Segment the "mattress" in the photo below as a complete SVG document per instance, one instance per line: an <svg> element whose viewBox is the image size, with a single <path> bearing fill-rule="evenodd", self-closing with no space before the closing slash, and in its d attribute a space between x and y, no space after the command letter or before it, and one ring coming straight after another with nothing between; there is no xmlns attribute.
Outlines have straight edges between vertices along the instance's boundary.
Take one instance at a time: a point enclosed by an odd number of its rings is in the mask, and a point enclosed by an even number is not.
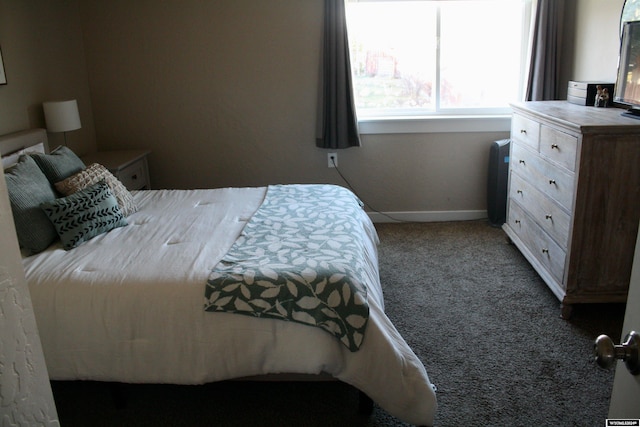
<svg viewBox="0 0 640 427"><path fill-rule="evenodd" d="M377 269L377 235L365 212L361 216L367 236L366 251L369 321L363 343L358 351L350 351L331 335L320 329L292 322L226 313L210 313L203 309L205 284L211 271L227 252L264 199L267 188L226 188L206 190L156 190L133 192L138 211L127 218L129 225L98 236L74 249L66 252L58 242L42 253L23 259L50 379L58 380L88 380L144 383L200 384L237 378L278 373L311 374L326 373L361 390L392 415L412 424L431 425L436 407L435 392L423 365L384 313L384 302Z"/></svg>

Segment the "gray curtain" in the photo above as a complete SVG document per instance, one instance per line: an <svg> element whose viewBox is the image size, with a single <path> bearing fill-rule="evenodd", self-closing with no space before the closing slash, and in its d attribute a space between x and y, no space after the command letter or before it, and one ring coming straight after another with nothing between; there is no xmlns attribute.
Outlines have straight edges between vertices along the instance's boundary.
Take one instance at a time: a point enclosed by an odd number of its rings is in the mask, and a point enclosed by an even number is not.
<svg viewBox="0 0 640 427"><path fill-rule="evenodd" d="M361 145L357 122L351 77L351 72L344 0L324 0L324 24L323 53L320 88L320 104L318 112L318 130L316 144L320 148L336 149L347 148Z"/></svg>
<svg viewBox="0 0 640 427"><path fill-rule="evenodd" d="M526 96L526 100L533 101L558 99L560 86L568 82L560 82L560 57L562 53L562 42L565 0L538 0L535 15L535 22L532 37L532 51Z"/></svg>

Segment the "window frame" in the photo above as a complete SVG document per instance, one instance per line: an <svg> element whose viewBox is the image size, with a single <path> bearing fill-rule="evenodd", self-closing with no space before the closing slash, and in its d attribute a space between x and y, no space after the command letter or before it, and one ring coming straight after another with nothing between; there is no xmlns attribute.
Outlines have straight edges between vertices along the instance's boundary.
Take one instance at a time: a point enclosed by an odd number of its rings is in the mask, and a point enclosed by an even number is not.
<svg viewBox="0 0 640 427"><path fill-rule="evenodd" d="M509 132L511 125L511 113L486 115L481 114L467 115L450 115L414 116L379 117L358 117L358 127L360 134L400 134L423 133L454 133L477 132Z"/></svg>
<svg viewBox="0 0 640 427"><path fill-rule="evenodd" d="M441 10L438 6L436 19L437 37L435 100L435 111L431 112L415 109L369 109L365 114L356 107L359 130L361 134L387 134L469 132L509 132L510 126L511 110L508 106L504 108L444 109L440 107L440 52ZM532 19L535 0L522 0L524 9L522 19L521 62L520 60L521 78L519 98L513 101L523 100L525 96L531 46L531 37L533 25ZM372 2L415 1L423 1L439 3L462 1L470 0L345 0L345 3Z"/></svg>

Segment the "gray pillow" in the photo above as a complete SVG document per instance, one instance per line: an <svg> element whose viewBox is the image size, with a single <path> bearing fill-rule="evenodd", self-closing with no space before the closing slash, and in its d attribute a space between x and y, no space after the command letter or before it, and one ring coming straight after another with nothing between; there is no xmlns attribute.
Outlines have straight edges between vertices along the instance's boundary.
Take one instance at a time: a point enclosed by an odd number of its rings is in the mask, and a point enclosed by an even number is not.
<svg viewBox="0 0 640 427"><path fill-rule="evenodd" d="M86 164L71 150L64 146L60 146L49 154L39 153L34 153L30 154L52 185L84 169Z"/></svg>
<svg viewBox="0 0 640 427"><path fill-rule="evenodd" d="M56 240L58 236L55 229L40 207L43 202L53 201L56 197L56 193L47 178L32 158L25 155L20 157L18 163L4 172L17 235L19 244L27 254L34 254L42 251Z"/></svg>
<svg viewBox="0 0 640 427"><path fill-rule="evenodd" d="M69 196L43 203L41 207L54 226L61 240L65 250L71 249L92 238L115 228L128 225L127 221L119 207L115 197L104 180L87 187Z"/></svg>

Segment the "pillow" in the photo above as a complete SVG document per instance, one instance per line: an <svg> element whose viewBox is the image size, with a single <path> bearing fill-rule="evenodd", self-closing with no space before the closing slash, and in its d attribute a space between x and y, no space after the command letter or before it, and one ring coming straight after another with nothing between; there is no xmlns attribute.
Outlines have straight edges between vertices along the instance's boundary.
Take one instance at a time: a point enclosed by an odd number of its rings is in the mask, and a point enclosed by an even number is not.
<svg viewBox="0 0 640 427"><path fill-rule="evenodd" d="M31 153L30 156L33 157L39 167L49 180L51 184L58 182L84 169L85 165L79 157L71 150L64 146L60 146L49 154L37 153Z"/></svg>
<svg viewBox="0 0 640 427"><path fill-rule="evenodd" d="M20 247L29 255L41 252L56 240L58 236L55 229L45 214L40 208L41 203L55 200L56 194L49 181L31 157L23 155L19 159L18 163L5 171L5 178L17 235Z"/></svg>
<svg viewBox="0 0 640 427"><path fill-rule="evenodd" d="M116 228L128 225L126 220L119 207L116 200L105 181L99 182L69 196L43 203L41 207L55 228L61 240L65 250L69 250L94 237Z"/></svg>
<svg viewBox="0 0 640 427"><path fill-rule="evenodd" d="M104 179L115 197L122 212L125 217L137 211L137 207L134 202L132 194L127 189L106 167L97 163L93 163L84 170L73 175L62 181L55 183L55 188L62 194L66 196L70 195L74 193L98 182Z"/></svg>

